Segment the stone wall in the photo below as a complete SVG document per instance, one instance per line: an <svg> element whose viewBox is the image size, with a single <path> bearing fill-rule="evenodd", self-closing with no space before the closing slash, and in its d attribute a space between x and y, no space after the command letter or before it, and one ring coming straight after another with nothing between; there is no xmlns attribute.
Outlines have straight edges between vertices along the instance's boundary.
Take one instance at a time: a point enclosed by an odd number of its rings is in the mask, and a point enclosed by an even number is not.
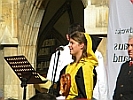
<svg viewBox="0 0 133 100"><path fill-rule="evenodd" d="M21 88L21 82L17 76L10 67L4 59L4 57L8 56L12 56L23 55L26 57L33 67L37 66L36 65L36 43L39 29L42 18L44 11L45 8L40 6L43 0L0 0L0 26L1 24L0 31L0 65L1 63L0 70L0 80L0 88L4 93L4 98L15 98L21 100L22 100L23 94L23 88ZM34 96L34 88L32 84L28 84L27 89L27 98L30 98L33 94Z"/></svg>

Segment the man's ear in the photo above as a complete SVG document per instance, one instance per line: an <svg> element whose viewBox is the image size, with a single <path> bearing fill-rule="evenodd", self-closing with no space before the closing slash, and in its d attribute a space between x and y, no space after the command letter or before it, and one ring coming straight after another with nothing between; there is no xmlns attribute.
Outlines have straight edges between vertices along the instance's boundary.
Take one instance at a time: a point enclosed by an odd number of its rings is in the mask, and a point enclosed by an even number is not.
<svg viewBox="0 0 133 100"><path fill-rule="evenodd" d="M70 38L68 34L66 34L66 39L69 41Z"/></svg>
<svg viewBox="0 0 133 100"><path fill-rule="evenodd" d="M84 43L81 43L80 46L83 50L84 47Z"/></svg>

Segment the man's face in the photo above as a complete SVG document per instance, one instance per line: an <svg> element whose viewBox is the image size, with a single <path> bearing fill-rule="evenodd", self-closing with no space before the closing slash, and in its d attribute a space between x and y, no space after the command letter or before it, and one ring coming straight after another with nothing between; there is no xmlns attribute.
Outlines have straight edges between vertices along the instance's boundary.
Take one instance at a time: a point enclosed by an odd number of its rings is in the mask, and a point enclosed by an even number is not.
<svg viewBox="0 0 133 100"><path fill-rule="evenodd" d="M74 56L81 54L81 53L83 49L84 44L82 43L80 44L74 40L70 38L69 43L70 54Z"/></svg>
<svg viewBox="0 0 133 100"><path fill-rule="evenodd" d="M128 53L129 57L133 60L133 38L131 38L130 40L129 38L128 45Z"/></svg>

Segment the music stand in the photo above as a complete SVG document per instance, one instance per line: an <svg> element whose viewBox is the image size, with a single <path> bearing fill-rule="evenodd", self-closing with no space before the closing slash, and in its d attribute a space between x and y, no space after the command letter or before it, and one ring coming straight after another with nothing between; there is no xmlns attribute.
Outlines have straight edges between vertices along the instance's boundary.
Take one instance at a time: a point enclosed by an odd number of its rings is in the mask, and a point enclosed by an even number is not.
<svg viewBox="0 0 133 100"><path fill-rule="evenodd" d="M45 83L48 81L46 80L42 81L38 74L28 61L25 56L21 55L22 56L14 56L4 57L5 59L8 63L19 78L21 81L21 87L24 88L23 96L23 100L26 100L26 88L27 84L34 84Z"/></svg>

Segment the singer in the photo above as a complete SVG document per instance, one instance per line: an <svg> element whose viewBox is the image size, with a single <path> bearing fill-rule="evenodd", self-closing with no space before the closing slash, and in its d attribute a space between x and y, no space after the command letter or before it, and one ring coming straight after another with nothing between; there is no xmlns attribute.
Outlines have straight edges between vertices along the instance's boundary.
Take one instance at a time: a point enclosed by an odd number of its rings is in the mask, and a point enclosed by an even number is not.
<svg viewBox="0 0 133 100"><path fill-rule="evenodd" d="M70 53L73 57L73 61L74 60L72 63L68 64L65 70L65 74L70 74L71 78L71 81L70 90L66 99L70 100L71 99L83 99L92 100L93 88L93 72L94 66L96 66L98 65L98 61L93 51L92 50L92 43L91 39L89 35L82 32L75 31L77 32L73 32L70 36L70 41L69 39L70 44L69 45Z"/></svg>

